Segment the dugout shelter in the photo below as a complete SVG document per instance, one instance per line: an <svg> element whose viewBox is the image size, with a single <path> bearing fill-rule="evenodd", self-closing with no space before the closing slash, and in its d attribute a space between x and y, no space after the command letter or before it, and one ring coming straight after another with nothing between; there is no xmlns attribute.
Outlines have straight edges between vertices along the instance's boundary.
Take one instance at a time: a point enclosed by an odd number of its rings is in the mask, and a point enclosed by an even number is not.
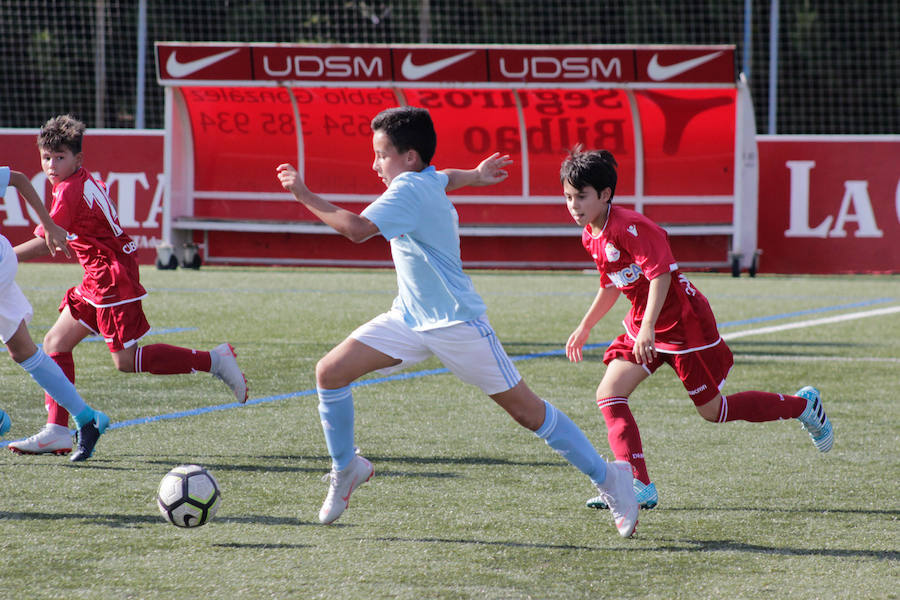
<svg viewBox="0 0 900 600"><path fill-rule="evenodd" d="M278 185L274 168L281 162L295 163L313 192L357 213L385 189L373 172L370 121L382 109L402 105L422 106L431 112L439 136L434 166L470 168L495 151L512 155L509 179L495 186L461 189L450 196L459 213L462 256L465 267L582 268L593 266L580 245L581 229L572 223L562 196L558 167L573 145L612 150L620 165L615 202L642 212L667 229L678 261L685 268L730 268L734 274L756 271L758 158L752 104L745 79L736 76L734 46L635 46L337 45L156 42L157 81L165 88L165 151L166 198L161 235L175 247L198 245L207 263L357 266L389 266L389 247L379 238L355 245L322 224Z"/></svg>

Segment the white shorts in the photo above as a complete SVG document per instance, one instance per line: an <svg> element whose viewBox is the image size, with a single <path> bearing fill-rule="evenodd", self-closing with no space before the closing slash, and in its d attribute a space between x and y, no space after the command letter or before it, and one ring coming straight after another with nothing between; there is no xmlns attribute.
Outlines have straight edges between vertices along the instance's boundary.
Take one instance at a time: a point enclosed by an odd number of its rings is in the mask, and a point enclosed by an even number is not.
<svg viewBox="0 0 900 600"><path fill-rule="evenodd" d="M486 316L463 323L426 331L416 331L410 328L397 312L386 312L374 318L351 333L350 337L394 358L402 360L400 364L377 371L382 374L389 374L416 364L435 355L450 371L463 381L477 386L488 395L495 394L509 390L521 380L521 376L506 353L491 326Z"/></svg>
<svg viewBox="0 0 900 600"><path fill-rule="evenodd" d="M15 277L18 267L18 262L11 244L5 236L0 235L0 339L5 344L14 335L22 321L30 322L33 315L33 308L15 281Z"/></svg>

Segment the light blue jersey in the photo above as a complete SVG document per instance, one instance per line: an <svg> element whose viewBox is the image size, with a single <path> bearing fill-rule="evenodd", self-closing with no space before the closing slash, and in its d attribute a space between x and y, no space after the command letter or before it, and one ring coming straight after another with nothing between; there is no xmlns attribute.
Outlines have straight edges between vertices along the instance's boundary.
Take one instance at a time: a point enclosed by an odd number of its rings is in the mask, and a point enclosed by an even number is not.
<svg viewBox="0 0 900 600"><path fill-rule="evenodd" d="M444 192L449 178L430 166L420 172L404 172L394 178L386 191L360 213L375 224L384 238L389 240L398 281L398 294L391 309L399 311L410 328L421 331L443 327L476 319L486 313L486 306L462 268L458 227L458 213Z"/></svg>
<svg viewBox="0 0 900 600"><path fill-rule="evenodd" d="M11 172L9 166L0 166L0 199L4 196L9 183L10 177Z"/></svg>

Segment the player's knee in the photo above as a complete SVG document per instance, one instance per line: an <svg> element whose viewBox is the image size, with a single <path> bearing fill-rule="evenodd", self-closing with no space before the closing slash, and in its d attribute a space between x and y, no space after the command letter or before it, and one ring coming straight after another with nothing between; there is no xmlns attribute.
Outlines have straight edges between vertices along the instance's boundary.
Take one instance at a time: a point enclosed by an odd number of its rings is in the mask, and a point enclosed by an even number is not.
<svg viewBox="0 0 900 600"><path fill-rule="evenodd" d="M518 424L532 431L538 430L545 420L545 416L542 411L540 412L533 408L522 405L514 405L506 407L507 412Z"/></svg>
<svg viewBox="0 0 900 600"><path fill-rule="evenodd" d="M598 402L603 399L611 397L616 396L611 386L604 381L601 381L596 390L595 398Z"/></svg>
<svg viewBox="0 0 900 600"><path fill-rule="evenodd" d="M696 409L702 418L707 421L715 423L719 422L719 416L721 408L721 396L702 405L696 407Z"/></svg>
<svg viewBox="0 0 900 600"><path fill-rule="evenodd" d="M46 333L43 339L42 344L43 350L48 354L58 353L62 351L59 335L51 329L51 330Z"/></svg>
<svg viewBox="0 0 900 600"><path fill-rule="evenodd" d="M513 388L496 394L491 394L490 397L500 406L520 425L532 431L538 430L544 423L546 416L546 403L532 391L522 379Z"/></svg>
<svg viewBox="0 0 900 600"><path fill-rule="evenodd" d="M131 373L135 371L133 361L121 361L115 360L115 365L118 371L125 373Z"/></svg>
<svg viewBox="0 0 900 600"><path fill-rule="evenodd" d="M715 423L718 422L717 416L712 415L708 414L705 414L701 412L702 413L700 413L703 419L709 422Z"/></svg>
<svg viewBox="0 0 900 600"><path fill-rule="evenodd" d="M321 389L337 389L347 385L342 380L335 366L326 357L319 360L316 365L315 373L317 386Z"/></svg>

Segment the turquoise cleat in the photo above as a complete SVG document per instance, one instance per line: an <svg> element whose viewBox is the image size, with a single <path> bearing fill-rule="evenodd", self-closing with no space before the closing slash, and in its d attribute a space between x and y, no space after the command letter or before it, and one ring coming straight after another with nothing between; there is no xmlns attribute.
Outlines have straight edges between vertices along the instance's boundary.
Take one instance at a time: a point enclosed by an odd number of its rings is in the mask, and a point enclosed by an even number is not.
<svg viewBox="0 0 900 600"><path fill-rule="evenodd" d="M95 411L94 419L89 422L77 431L77 448L70 458L71 462L78 462L86 460L92 455L96 443L108 426L110 421L107 415L99 411Z"/></svg>
<svg viewBox="0 0 900 600"><path fill-rule="evenodd" d="M7 413L0 408L0 438L4 435L10 430L11 426L11 420Z"/></svg>
<svg viewBox="0 0 900 600"><path fill-rule="evenodd" d="M633 479L633 486L638 504L640 509L654 509L658 504L658 494L654 483L644 484L637 479ZM591 508L604 510L609 508L599 495L590 499L586 503L587 508Z"/></svg>
<svg viewBox="0 0 900 600"><path fill-rule="evenodd" d="M803 413L797 418L802 423L803 427L809 434L813 443L820 452L828 452L833 444L833 427L826 414L822 405L820 392L816 388L809 386L805 386L798 391L796 395L807 400L807 406Z"/></svg>

